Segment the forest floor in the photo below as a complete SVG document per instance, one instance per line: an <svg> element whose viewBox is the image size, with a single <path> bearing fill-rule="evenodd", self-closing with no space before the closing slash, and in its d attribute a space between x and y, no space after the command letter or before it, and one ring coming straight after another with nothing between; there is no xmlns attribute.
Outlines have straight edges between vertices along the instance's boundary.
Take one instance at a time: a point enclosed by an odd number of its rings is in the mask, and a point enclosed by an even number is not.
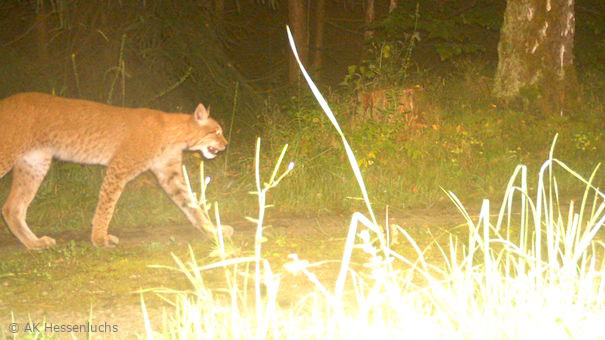
<svg viewBox="0 0 605 340"><path fill-rule="evenodd" d="M51 250L32 252L27 250L5 229L0 232L0 321L0 338L10 338L9 324L18 323L21 335L28 325L39 323L38 329L50 324L57 325L92 324L117 326L117 332L93 334L93 338L129 338L144 334L144 319L141 307L141 297L145 301L154 331L161 331L164 312L173 313L170 305L151 289L164 288L185 291L193 287L182 272L149 266L158 265L177 267L171 253L185 262L191 262L189 244L199 265L212 263L219 260L210 256L212 246L206 236L185 225L172 225L125 229L113 228L114 232L120 239L120 245L112 249L98 249L90 246L88 230L55 233L48 236L56 238L58 245ZM314 287L305 276L288 274L282 265L288 262L288 254L297 254L300 259L324 263L311 269L327 289L334 286L351 217L343 215L312 218L284 216L270 218L265 224L264 233L267 239L263 244L263 258L269 261L274 272L283 273L278 299L280 306L286 306L303 296ZM389 216L389 223L402 226L425 252L425 258L439 261L440 256L436 244L447 247L451 234L464 238L467 229L463 217L452 208L412 209ZM246 221L230 223L236 231L232 241L235 252L247 257L253 254L255 226ZM218 289L226 287L224 272L211 269L203 279L209 289ZM412 246L403 241L393 247L397 252L412 259L418 258ZM84 338L84 334L57 333L60 338L73 336ZM359 254L354 254L353 261L363 262ZM385 221L385 216L379 216L378 221ZM174 299L170 294L164 294L165 298Z"/></svg>

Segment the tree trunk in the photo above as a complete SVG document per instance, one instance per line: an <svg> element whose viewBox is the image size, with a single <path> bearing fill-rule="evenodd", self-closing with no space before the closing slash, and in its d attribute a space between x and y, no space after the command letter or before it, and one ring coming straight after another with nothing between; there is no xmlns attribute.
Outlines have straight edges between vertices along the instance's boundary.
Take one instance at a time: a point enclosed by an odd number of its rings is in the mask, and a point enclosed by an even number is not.
<svg viewBox="0 0 605 340"><path fill-rule="evenodd" d="M323 39L324 35L325 8L325 0L317 0L316 4L315 13L315 28L313 38L312 65L311 69L312 69L316 77L319 77L321 72L322 64Z"/></svg>
<svg viewBox="0 0 605 340"><path fill-rule="evenodd" d="M224 17L224 13L225 5L224 0L214 0L214 12L216 16L219 20L222 20Z"/></svg>
<svg viewBox="0 0 605 340"><path fill-rule="evenodd" d="M375 11L375 1L373 0L366 0L366 6L364 16L364 23L366 27L366 30L364 34L364 41L367 41L366 42L373 37L373 31L368 28L369 25L373 22L374 22L376 14Z"/></svg>
<svg viewBox="0 0 605 340"><path fill-rule="evenodd" d="M48 35L48 28L47 21L49 13L45 1L38 1L37 3L35 23L37 57L39 65L45 65L45 66L49 64Z"/></svg>
<svg viewBox="0 0 605 340"><path fill-rule="evenodd" d="M573 50L575 27L574 0L508 0L498 48L499 60L496 73L493 92L496 97L507 103L521 102L527 106L540 109L545 113L563 114L576 98L576 80L573 62Z"/></svg>
<svg viewBox="0 0 605 340"><path fill-rule="evenodd" d="M289 23L297 48L301 61L306 67L308 64L309 47L308 44L308 28L306 20L307 16L306 15L305 0L288 0L288 11ZM290 53L289 64L289 73L288 78L290 82L294 82L298 80L299 70L295 59L292 53Z"/></svg>

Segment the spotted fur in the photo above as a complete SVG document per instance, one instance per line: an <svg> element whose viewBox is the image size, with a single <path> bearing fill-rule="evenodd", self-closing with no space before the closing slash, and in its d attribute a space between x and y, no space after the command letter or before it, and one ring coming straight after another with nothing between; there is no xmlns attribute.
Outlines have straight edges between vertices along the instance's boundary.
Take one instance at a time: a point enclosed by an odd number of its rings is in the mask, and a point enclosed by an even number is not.
<svg viewBox="0 0 605 340"><path fill-rule="evenodd" d="M126 184L141 173L148 170L156 176L160 185L195 227L215 234L216 228L193 203L187 193L182 173L182 151L199 151L207 158L213 158L228 145L219 124L209 116L209 111L200 103L193 114L171 114L155 110L122 108L89 101L63 98L41 93L22 93L0 100L0 178L13 169L11 192L2 209L2 214L12 233L29 249L41 249L54 245L55 240L47 236L37 237L30 229L26 222L27 210L48 170L53 158L83 164L98 164L107 166L92 224L92 243L98 246L113 246L119 242L118 237L108 234L108 227L118 200ZM234 232L229 226L222 229L228 237Z"/></svg>

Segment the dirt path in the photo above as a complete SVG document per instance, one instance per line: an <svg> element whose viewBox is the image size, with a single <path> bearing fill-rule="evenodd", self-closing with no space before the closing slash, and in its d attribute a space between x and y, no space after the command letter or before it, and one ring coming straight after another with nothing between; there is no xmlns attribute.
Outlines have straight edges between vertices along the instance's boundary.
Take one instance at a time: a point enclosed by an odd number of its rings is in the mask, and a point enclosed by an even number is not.
<svg viewBox="0 0 605 340"><path fill-rule="evenodd" d="M32 252L25 250L7 230L0 232L0 333L9 336L8 329L13 314L22 331L29 321L66 325L77 324L116 325L118 333L94 333L95 338L128 338L144 332L139 289L163 287L185 290L191 286L182 273L147 267L156 264L174 266L173 253L187 263L189 257L188 243L192 247L200 264L213 263L216 259L209 258L209 241L189 226L178 226L135 228L115 231L122 241L117 249L97 249L89 246L89 230L48 234L57 239L59 246L52 251ZM294 253L312 263L321 261L332 260L327 264L314 268L314 272L328 289L333 285L351 216L325 216L313 218L280 216L267 220L264 232L268 240L263 245L263 255L271 264L274 271L283 271L282 265L287 261L288 254ZM389 223L403 226L422 248L440 240L447 240L449 234L461 230L462 216L452 209L416 209L390 215ZM233 244L240 256L252 254L255 228L248 222L232 223L236 231ZM285 294L280 297L280 303L287 304L311 286L305 277L285 275L281 286ZM153 292L146 292L144 296L155 329L159 331L161 323L161 308L166 306ZM204 279L209 287L219 288L224 286L224 276L216 272L209 272ZM412 248L401 244L397 250L405 253ZM384 216L378 216L379 222L384 220Z"/></svg>

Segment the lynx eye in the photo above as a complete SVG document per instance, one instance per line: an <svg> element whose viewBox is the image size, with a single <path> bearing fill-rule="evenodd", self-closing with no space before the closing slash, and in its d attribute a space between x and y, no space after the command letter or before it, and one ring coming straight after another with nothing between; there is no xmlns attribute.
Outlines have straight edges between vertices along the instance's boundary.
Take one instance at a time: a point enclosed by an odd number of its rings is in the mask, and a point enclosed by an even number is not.
<svg viewBox="0 0 605 340"><path fill-rule="evenodd" d="M222 135L222 131L218 130L217 129L216 133L219 137L220 136Z"/></svg>

